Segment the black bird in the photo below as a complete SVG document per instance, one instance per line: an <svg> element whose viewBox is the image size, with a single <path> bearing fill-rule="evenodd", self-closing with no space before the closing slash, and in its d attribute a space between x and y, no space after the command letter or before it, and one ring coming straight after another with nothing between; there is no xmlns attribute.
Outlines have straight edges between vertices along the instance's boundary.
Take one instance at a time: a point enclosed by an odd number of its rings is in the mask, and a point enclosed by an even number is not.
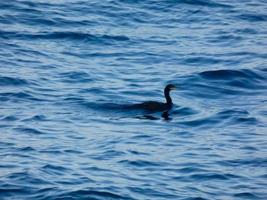
<svg viewBox="0 0 267 200"><path fill-rule="evenodd" d="M176 89L175 85L171 84L169 84L165 87L164 91L164 95L166 99L166 103L159 102L153 101L149 101L138 104L135 104L128 107L130 108L139 109L143 109L148 111L151 112L158 112L160 111L167 112L171 109L173 105L172 100L170 96L170 91Z"/></svg>

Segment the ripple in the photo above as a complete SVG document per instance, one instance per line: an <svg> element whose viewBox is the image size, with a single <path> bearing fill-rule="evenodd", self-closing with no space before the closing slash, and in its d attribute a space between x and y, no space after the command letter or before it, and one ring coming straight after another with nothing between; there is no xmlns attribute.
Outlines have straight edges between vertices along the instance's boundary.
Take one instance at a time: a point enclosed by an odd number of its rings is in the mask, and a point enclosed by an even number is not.
<svg viewBox="0 0 267 200"><path fill-rule="evenodd" d="M104 44L105 43L109 44L115 41L117 41L122 42L131 40L126 36L116 35L95 35L87 33L75 32L55 32L51 33L47 32L33 33L20 33L8 31L0 31L0 38L7 39L11 39L30 40L34 39L39 40L62 40L66 39L72 41L91 42L100 43Z"/></svg>
<svg viewBox="0 0 267 200"><path fill-rule="evenodd" d="M140 167L143 168L141 167L147 168L159 166L161 166L163 163L156 162L158 163L142 160L137 160L133 161L129 160L122 160L120 161L119 162L119 163L126 164L128 166Z"/></svg>
<svg viewBox="0 0 267 200"><path fill-rule="evenodd" d="M30 83L27 80L19 78L7 77L0 76L0 86L20 86L27 85Z"/></svg>
<svg viewBox="0 0 267 200"><path fill-rule="evenodd" d="M31 134L38 135L45 134L45 132L43 132L37 129L33 128L25 128L19 127L21 128L14 128L15 131L22 132L27 134Z"/></svg>
<svg viewBox="0 0 267 200"><path fill-rule="evenodd" d="M256 195L252 193L248 192L241 192L243 193L238 193L234 194L234 197L236 197L248 199L258 199L260 198Z"/></svg>
<svg viewBox="0 0 267 200"><path fill-rule="evenodd" d="M92 82L92 78L90 77L88 73L83 72L71 71L73 72L68 72L59 74L59 77L62 77L63 81L69 83L85 83Z"/></svg>
<svg viewBox="0 0 267 200"><path fill-rule="evenodd" d="M235 17L239 18L237 19L245 20L251 22L265 22L267 19L267 15L265 14L256 13L258 14L249 13L245 13L247 14L241 14Z"/></svg>
<svg viewBox="0 0 267 200"><path fill-rule="evenodd" d="M67 193L62 194L60 197L54 198L57 199L67 199L70 197L76 199L84 199L88 198L97 200L100 199L111 199L109 200L116 199L129 199L129 200L134 199L126 196L119 195L118 193L114 193L110 192L102 191L91 189L80 189L82 190L78 190Z"/></svg>
<svg viewBox="0 0 267 200"><path fill-rule="evenodd" d="M48 164L44 165L41 169L43 171L48 174L54 175L52 174L59 175L63 175L70 170L65 167L53 164Z"/></svg>
<svg viewBox="0 0 267 200"><path fill-rule="evenodd" d="M22 101L45 101L45 99L36 98L36 97L28 92L3 92L5 93L0 93L0 99L3 101L19 101L17 100Z"/></svg>
<svg viewBox="0 0 267 200"><path fill-rule="evenodd" d="M262 71L243 69L240 70L221 70L207 71L201 72L197 75L190 75L185 77L181 77L180 89L185 90L185 93L191 95L204 98L212 98L214 99L219 98L226 96L251 95L260 94L267 89L266 84L267 80L265 74L262 73ZM190 88L190 90L187 89Z"/></svg>
<svg viewBox="0 0 267 200"><path fill-rule="evenodd" d="M189 0L183 0L178 3L180 3L187 4L195 6L204 6L212 8L217 7L228 7L226 8L232 7L231 5L220 3L214 1L208 0L209 1L201 0L197 0L193 1Z"/></svg>
<svg viewBox="0 0 267 200"><path fill-rule="evenodd" d="M254 71L246 69L242 69L244 70L223 70L207 71L199 73L199 74L202 78L209 79L225 80L230 79L238 79L243 78L247 79L260 80L266 80L266 77L261 76L261 75L254 70Z"/></svg>

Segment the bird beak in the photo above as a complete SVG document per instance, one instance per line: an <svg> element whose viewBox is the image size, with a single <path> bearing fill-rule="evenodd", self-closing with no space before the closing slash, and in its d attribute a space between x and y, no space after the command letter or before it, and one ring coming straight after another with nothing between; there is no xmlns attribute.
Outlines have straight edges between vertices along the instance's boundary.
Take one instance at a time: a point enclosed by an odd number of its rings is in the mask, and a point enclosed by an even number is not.
<svg viewBox="0 0 267 200"><path fill-rule="evenodd" d="M171 90L176 90L176 87L172 87Z"/></svg>

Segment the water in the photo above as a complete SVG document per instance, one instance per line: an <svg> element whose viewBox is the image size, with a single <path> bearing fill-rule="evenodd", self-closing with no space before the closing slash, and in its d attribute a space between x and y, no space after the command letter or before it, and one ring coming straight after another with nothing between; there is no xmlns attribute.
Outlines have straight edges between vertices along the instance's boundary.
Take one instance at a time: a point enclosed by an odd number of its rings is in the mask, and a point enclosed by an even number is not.
<svg viewBox="0 0 267 200"><path fill-rule="evenodd" d="M203 199L267 199L267 94L267 4L265 0L228 1L224 0L134 1L130 0L110 1L71 1L17 0L0 2L0 185L0 199L139 199L179 199L184 200ZM137 103L149 100L164 101L163 88L168 83L174 83L178 89L170 94L175 105L168 119L161 118L161 113L152 113L148 114L141 110L122 110L123 105Z"/></svg>

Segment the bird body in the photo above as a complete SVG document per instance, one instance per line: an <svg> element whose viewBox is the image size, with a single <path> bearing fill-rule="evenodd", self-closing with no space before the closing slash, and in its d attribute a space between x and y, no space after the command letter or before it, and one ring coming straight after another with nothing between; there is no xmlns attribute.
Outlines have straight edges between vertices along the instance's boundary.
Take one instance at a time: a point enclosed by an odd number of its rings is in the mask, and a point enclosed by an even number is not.
<svg viewBox="0 0 267 200"><path fill-rule="evenodd" d="M142 109L151 112L167 112L171 109L173 105L172 100L170 96L170 91L175 89L175 86L173 84L169 84L165 87L164 91L164 95L166 99L166 103L159 102L153 101L148 101L141 103L136 104L129 106L129 108L136 109Z"/></svg>
<svg viewBox="0 0 267 200"><path fill-rule="evenodd" d="M168 105L164 103L153 101L148 101L146 102L145 102L137 104L131 106L131 108L142 109L149 111L165 111L171 109L172 105Z"/></svg>

